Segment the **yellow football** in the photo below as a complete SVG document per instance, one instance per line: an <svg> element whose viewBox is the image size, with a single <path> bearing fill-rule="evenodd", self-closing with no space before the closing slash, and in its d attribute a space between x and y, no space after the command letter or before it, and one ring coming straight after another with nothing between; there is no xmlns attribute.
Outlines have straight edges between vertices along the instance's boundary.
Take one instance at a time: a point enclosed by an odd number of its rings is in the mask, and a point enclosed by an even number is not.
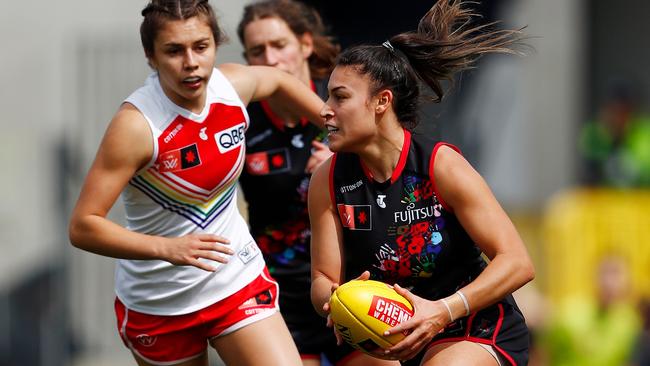
<svg viewBox="0 0 650 366"><path fill-rule="evenodd" d="M414 313L412 304L404 297L400 295L390 286L382 282L371 280L353 280L338 287L332 295L329 302L330 306L330 315L337 333L348 343L357 349L374 357L381 357L372 351L389 348L404 338L405 334L401 333L384 336L385 331L411 318Z"/></svg>

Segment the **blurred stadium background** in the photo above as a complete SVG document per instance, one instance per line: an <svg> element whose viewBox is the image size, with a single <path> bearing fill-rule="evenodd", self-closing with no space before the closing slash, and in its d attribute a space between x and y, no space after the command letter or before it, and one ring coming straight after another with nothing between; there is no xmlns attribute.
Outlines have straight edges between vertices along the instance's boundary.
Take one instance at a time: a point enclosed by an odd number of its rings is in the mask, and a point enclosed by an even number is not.
<svg viewBox="0 0 650 366"><path fill-rule="evenodd" d="M603 348L588 326L567 326L560 333L564 304L577 297L596 304L602 297L600 263L607 258L619 258L629 276L629 290L622 296L635 313L630 329L639 330L643 323L635 304L650 296L650 121L647 117L650 55L648 45L650 2L639 0L606 1L602 0L487 0L479 7L486 19L503 19L506 26L525 27L534 50L527 58L493 57L482 60L479 69L462 75L453 94L441 105L427 108L424 115L436 125L421 128L458 145L486 179L521 232L537 266L537 279L516 294L533 330L535 347L531 365L594 365L568 353L590 353ZM2 2L0 29L5 46L0 59L0 163L2 168L0 218L0 366L119 365L134 364L116 333L113 309L113 260L75 250L68 244L67 218L105 127L122 100L149 74L137 33L145 0L69 0L61 2ZM322 1L312 0L344 47L359 42L383 42L388 36L413 27L433 1ZM241 49L234 30L246 0L212 1L231 42L218 50L218 62L242 62ZM583 337L596 339L595 345L571 351L561 341L563 335L583 330ZM624 355L610 360L602 356L600 365L631 365ZM118 203L110 216L121 223L122 209Z"/></svg>

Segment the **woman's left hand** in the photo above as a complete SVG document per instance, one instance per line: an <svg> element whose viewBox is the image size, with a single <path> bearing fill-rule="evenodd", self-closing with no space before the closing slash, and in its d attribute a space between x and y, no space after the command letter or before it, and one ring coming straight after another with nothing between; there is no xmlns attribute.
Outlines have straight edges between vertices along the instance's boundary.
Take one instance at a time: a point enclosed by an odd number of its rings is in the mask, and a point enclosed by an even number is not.
<svg viewBox="0 0 650 366"><path fill-rule="evenodd" d="M414 308L414 316L410 319L388 330L385 335L405 332L409 334L404 339L392 347L386 350L386 355L392 359L407 360L414 357L431 341L433 337L440 333L449 322L449 315L445 307L441 301L432 301L424 299L395 284L394 289L401 295L411 302Z"/></svg>

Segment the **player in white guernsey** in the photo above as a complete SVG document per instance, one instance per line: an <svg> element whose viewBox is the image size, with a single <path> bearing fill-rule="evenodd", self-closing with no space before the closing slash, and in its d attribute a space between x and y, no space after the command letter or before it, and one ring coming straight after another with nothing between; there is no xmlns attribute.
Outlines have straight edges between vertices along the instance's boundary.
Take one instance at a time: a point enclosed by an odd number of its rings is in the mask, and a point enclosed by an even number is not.
<svg viewBox="0 0 650 366"><path fill-rule="evenodd" d="M263 99L280 99L313 121L320 121L319 111L324 103L308 87L288 74L271 67L251 67L229 64L214 68L217 48L222 38L213 10L206 0L152 0L142 12L141 38L148 61L155 72L122 105L109 125L86 179L70 221L70 239L74 246L98 254L117 258L115 307L120 335L139 365L208 365L207 344L213 346L228 365L301 365L299 354L278 311L276 282L269 276L262 256L237 208L235 184L243 168L245 153L244 134L249 122L246 107L249 101ZM121 192L126 207L127 227L122 227L105 218Z"/></svg>

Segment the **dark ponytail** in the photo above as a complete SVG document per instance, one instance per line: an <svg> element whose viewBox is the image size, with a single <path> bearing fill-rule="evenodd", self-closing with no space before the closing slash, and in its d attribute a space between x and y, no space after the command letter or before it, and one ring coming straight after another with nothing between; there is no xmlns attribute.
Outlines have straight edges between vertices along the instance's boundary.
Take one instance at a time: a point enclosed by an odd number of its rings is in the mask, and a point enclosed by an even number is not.
<svg viewBox="0 0 650 366"><path fill-rule="evenodd" d="M399 121L405 127L411 129L417 125L417 113L420 97L419 80L423 81L434 92L433 101L440 102L445 94L444 81L452 83L456 72L472 68L477 59L487 53L518 53L510 47L522 39L521 30L493 30L494 23L472 26L474 19L480 17L465 5L469 2L461 0L438 0L420 21L416 31L402 33L392 37L381 46L358 46L347 50L341 54L337 65L355 66L360 73L369 75L373 82L371 91L372 95L383 89L389 88L394 94L393 107Z"/></svg>

